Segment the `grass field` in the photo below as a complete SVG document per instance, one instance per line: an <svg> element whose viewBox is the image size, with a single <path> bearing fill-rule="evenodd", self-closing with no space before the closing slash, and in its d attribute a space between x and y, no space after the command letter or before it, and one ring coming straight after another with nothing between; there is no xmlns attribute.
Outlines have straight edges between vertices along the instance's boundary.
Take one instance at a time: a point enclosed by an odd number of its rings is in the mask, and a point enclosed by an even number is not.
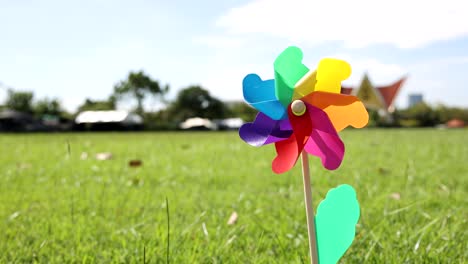
<svg viewBox="0 0 468 264"><path fill-rule="evenodd" d="M0 135L0 263L166 263L168 257L170 263L308 263L308 246L300 164L287 174L276 175L271 172L271 162L275 155L273 146L258 148L250 147L239 139L237 133L201 133L128 133ZM343 183L351 184L356 190L361 207L361 216L353 244L342 259L341 263L466 263L468 259L467 233L468 199L468 130L363 130L347 130L341 134L347 150L342 166L337 171L325 171L317 158L310 157L314 203L315 208L329 189ZM112 152L112 160L95 160L95 153ZM130 159L141 159L144 165L134 169L127 165ZM232 226L226 224L233 211L238 213L238 222ZM169 241L168 241L168 211L169 215Z"/></svg>

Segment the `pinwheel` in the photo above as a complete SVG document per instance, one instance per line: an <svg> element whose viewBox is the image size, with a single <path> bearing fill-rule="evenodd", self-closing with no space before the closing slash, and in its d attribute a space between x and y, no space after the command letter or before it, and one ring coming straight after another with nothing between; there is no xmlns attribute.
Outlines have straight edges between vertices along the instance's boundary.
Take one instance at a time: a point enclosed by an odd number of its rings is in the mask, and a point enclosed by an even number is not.
<svg viewBox="0 0 468 264"><path fill-rule="evenodd" d="M277 57L274 63L274 80L262 80L257 74L248 74L243 81L243 92L246 102L259 111L254 121L243 125L239 131L239 135L246 143L257 147L274 143L277 155L272 164L272 171L279 174L289 171L296 163L298 158L302 153L302 171L303 177L311 262L323 264L336 263L352 243L355 235L355 226L359 218L359 206L354 189L349 185L341 185L329 191L325 200L320 203L315 218L313 214L308 159L308 154L319 157L323 166L329 170L335 170L341 165L345 150L344 144L337 133L348 126L362 129L368 122L368 113L362 102L356 96L340 94L342 81L351 75L351 66L344 61L335 59L324 59L320 61L316 71L310 70L302 63L303 54L298 47L289 47Z"/></svg>
<svg viewBox="0 0 468 264"><path fill-rule="evenodd" d="M250 145L259 146L275 143L277 155L272 164L272 168L275 173L284 173L292 168L303 150L312 155L319 157L326 169L333 170L339 167L343 159L345 150L344 145L337 132L350 125L356 128L364 127L368 121L368 114L362 102L356 96L340 94L341 88L341 81L349 77L351 70L349 64L343 61L334 59L324 59L320 62L316 71L310 71L302 62L302 52L297 47L290 47L280 54L274 63L275 71L275 80L262 81L258 75L250 74L245 77L243 83L243 91L245 100L253 107L260 111L253 123L248 123L242 126L239 132L242 139Z"/></svg>

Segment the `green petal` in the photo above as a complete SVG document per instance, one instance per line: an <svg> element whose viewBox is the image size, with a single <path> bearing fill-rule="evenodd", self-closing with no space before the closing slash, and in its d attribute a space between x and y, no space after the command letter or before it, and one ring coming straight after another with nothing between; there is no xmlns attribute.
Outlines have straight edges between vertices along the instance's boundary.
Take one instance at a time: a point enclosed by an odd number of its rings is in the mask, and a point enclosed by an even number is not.
<svg viewBox="0 0 468 264"><path fill-rule="evenodd" d="M309 70L302 62L303 56L302 52L299 48L291 46L284 50L277 58L274 63L275 77L275 94L278 100L286 107L288 106L292 99L294 88L296 84Z"/></svg>

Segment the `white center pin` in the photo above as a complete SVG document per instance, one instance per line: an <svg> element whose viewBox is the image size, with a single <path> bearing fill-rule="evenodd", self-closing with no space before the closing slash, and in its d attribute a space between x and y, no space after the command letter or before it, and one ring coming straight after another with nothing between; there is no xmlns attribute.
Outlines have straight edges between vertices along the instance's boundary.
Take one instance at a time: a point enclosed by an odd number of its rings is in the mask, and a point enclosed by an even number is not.
<svg viewBox="0 0 468 264"><path fill-rule="evenodd" d="M291 105L291 109L294 115L298 116L302 116L306 111L306 106L303 101L299 100L294 100Z"/></svg>

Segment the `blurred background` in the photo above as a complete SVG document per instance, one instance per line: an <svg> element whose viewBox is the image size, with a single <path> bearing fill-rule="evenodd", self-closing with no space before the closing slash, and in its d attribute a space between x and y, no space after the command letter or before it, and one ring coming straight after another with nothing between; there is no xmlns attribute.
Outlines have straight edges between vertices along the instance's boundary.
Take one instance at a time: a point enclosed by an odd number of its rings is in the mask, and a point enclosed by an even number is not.
<svg viewBox="0 0 468 264"><path fill-rule="evenodd" d="M237 129L243 122L252 120L257 112L244 103L242 95L242 78L249 73L257 73L265 79L273 78L273 61L282 50L291 45L299 46L304 52L304 64L314 70L321 58L332 57L348 61L354 69L351 77L343 83L342 93L357 94L370 110L372 119L370 126L393 127L418 127L422 126L459 127L467 123L468 39L467 3L461 0L410 2L400 0L381 2L364 0L352 1L312 1L296 0L288 2L259 0L247 1L118 1L103 0L95 1L22 0L18 1L0 1L0 131L133 130L218 129Z"/></svg>

